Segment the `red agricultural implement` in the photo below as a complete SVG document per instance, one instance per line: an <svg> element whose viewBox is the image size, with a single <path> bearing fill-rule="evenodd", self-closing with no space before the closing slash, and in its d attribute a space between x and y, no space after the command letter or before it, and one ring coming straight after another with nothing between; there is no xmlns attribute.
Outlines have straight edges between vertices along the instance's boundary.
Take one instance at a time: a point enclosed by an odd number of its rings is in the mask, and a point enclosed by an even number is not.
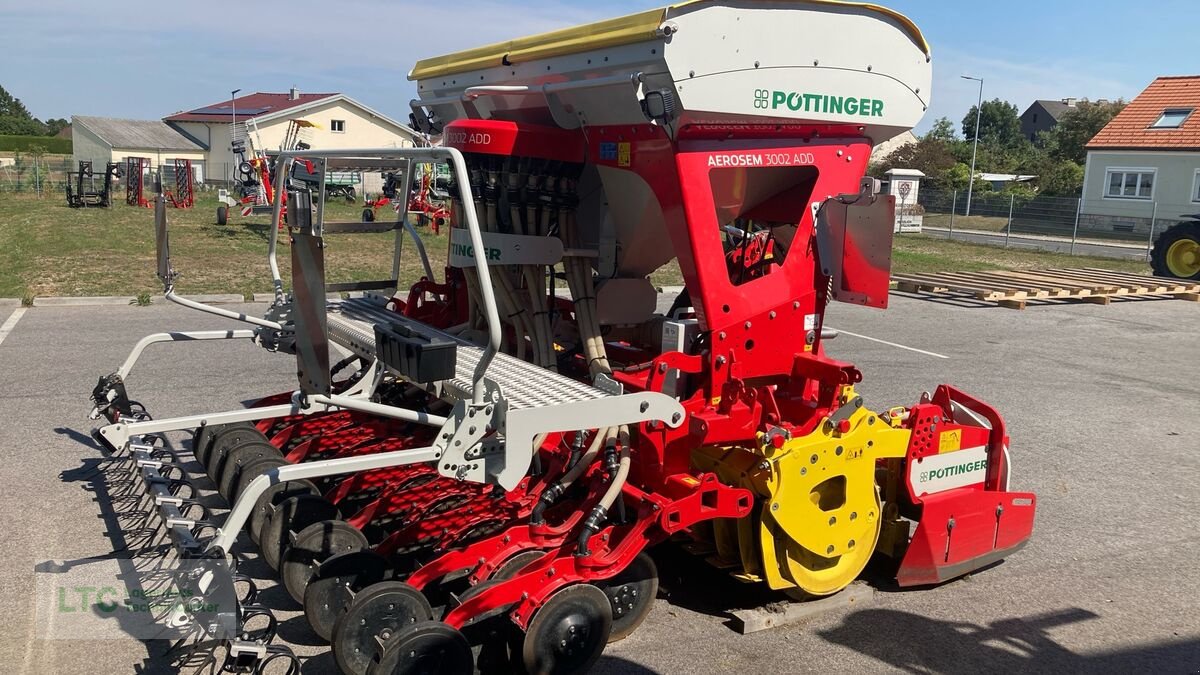
<svg viewBox="0 0 1200 675"><path fill-rule="evenodd" d="M449 221L451 213L445 205L446 196L438 194L434 186L435 176L433 171L425 171L416 182L418 186L415 191L409 191L407 201L407 213L416 215L421 224L427 223L436 235ZM384 181L379 199L365 201L362 216L362 222L375 222L378 209L390 206L398 214L405 210L405 199L399 187L404 183L406 173L388 172L383 175Z"/></svg>
<svg viewBox="0 0 1200 675"><path fill-rule="evenodd" d="M194 599L172 618L205 641L225 641L225 668L263 671L272 660L290 660L251 581L239 572L235 546L250 544L277 574L343 673L583 672L648 615L659 581L648 547L681 538L737 577L803 599L835 594L859 576L872 558L891 559L900 586L933 585L992 564L1019 549L1032 533L1036 497L1010 489L1009 435L992 406L946 384L906 406L870 409L859 392L863 372L826 354L825 312L830 301L886 308L895 204L865 173L872 146L914 127L925 111L931 77L929 47L909 20L879 6L828 2L735 3L716 0L691 3L419 62L411 73L421 97L412 103L418 127L443 137L444 147L280 152L273 175L274 219L287 208L291 284L278 275L276 227L268 243L276 300L261 319L195 303L175 295L165 209L156 211L160 277L171 301L251 324L248 329L165 333L145 337L119 371L100 379L93 396L100 438L140 475L190 572L179 574ZM142 351L153 343L240 339L295 356L298 388L232 411L156 420L126 394L125 382ZM451 175L446 267L436 272L405 212L393 223L326 220L322 189L289 177L301 161L306 175L445 164ZM331 234L395 233L391 277L339 283L325 257ZM675 260L687 287L664 316L648 275ZM400 286L402 239L411 238L425 275L408 289ZM220 520L194 502L191 485L209 481L230 508ZM194 465L164 442L166 433L193 429Z"/></svg>

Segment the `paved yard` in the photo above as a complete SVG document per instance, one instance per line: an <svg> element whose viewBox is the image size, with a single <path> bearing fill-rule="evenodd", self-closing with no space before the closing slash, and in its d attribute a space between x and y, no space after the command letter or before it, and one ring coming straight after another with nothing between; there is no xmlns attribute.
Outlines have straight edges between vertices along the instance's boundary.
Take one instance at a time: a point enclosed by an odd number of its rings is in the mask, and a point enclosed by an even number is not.
<svg viewBox="0 0 1200 675"><path fill-rule="evenodd" d="M1192 672L1200 671L1200 568L1200 534L1195 525L1200 498L1200 306L1178 301L1115 302L1112 306L1058 305L1015 311L895 296L886 314L837 304L827 323L848 332L830 344L832 356L857 363L866 375L860 389L874 408L914 402L921 391L949 381L997 406L1011 425L1014 487L1038 492L1039 510L1033 541L1015 557L981 573L929 590L899 591L882 584L872 601L794 626L743 636L728 628L728 609L758 600L755 593L665 548L657 552L665 583L648 623L630 638L609 647L597 673L709 673L1037 671ZM162 649L134 641L48 640L34 613L52 611L54 599L34 591L34 568L55 569L110 552L123 541L86 418L88 395L98 376L116 369L138 337L163 330L231 327L233 323L172 306L29 309L12 325L11 308L2 308L0 343L0 453L0 507L5 545L0 551L0 592L6 603L0 631L0 662L22 673L160 672ZM152 347L129 380L130 390L157 418L223 409L294 384L294 362L243 343ZM284 594L268 589L263 600L281 610L281 635L306 656L305 673L332 672L332 662Z"/></svg>

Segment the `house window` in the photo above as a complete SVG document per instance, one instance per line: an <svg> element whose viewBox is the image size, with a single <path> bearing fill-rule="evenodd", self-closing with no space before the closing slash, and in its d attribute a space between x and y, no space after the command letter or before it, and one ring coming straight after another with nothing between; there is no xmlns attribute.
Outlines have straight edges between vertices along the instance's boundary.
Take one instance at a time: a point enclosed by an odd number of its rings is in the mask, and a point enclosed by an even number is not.
<svg viewBox="0 0 1200 675"><path fill-rule="evenodd" d="M1032 121L1035 125L1038 121L1038 114L1034 112Z"/></svg>
<svg viewBox="0 0 1200 675"><path fill-rule="evenodd" d="M1200 203L1200 169L1195 170L1192 192L1192 202Z"/></svg>
<svg viewBox="0 0 1200 675"><path fill-rule="evenodd" d="M1107 198L1148 200L1152 198L1156 169L1139 169L1109 168L1107 172L1105 195Z"/></svg>
<svg viewBox="0 0 1200 675"><path fill-rule="evenodd" d="M1190 116L1194 109L1167 109L1161 115L1150 127L1153 129L1173 129L1181 127Z"/></svg>
<svg viewBox="0 0 1200 675"><path fill-rule="evenodd" d="M330 126L331 132L338 133L345 133L345 120L331 120L331 124Z"/></svg>

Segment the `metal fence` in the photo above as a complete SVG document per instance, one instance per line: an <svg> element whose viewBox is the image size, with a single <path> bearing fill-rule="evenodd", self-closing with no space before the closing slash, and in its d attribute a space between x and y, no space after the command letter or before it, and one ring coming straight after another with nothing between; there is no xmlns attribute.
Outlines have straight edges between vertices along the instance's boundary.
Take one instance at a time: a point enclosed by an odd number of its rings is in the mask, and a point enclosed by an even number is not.
<svg viewBox="0 0 1200 675"><path fill-rule="evenodd" d="M0 193L30 193L57 197L64 194L69 176L77 171L79 159L60 155L48 156L33 156L26 153L16 153L11 157L0 157ZM195 191L202 192L231 187L237 176L237 164L228 162L214 163L192 160ZM380 193L384 182L379 173L345 172L336 176L336 182L354 186L357 195ZM110 158L96 158L92 160L94 177L84 185L94 191L102 185L105 165ZM159 171L168 184L174 180L174 164L164 159L162 166L155 167L152 159L147 172ZM115 189L124 189L124 179L113 185ZM153 184L148 178L147 185ZM122 161L122 171L126 167Z"/></svg>
<svg viewBox="0 0 1200 675"><path fill-rule="evenodd" d="M12 157L0 157L0 193L30 193L57 197L64 194L68 180L76 180L73 176L78 170L79 159L61 156L44 157L34 156L18 152ZM193 161L194 187L196 191L210 190L222 185L220 181L206 180L204 163ZM110 158L92 158L93 177L85 180L85 187L90 190L97 190L103 183L105 167ZM148 173L159 172L169 184L174 178L174 163L166 162L160 166L148 165ZM124 179L114 184L114 189L124 189ZM122 161L122 172L126 166Z"/></svg>
<svg viewBox="0 0 1200 675"><path fill-rule="evenodd" d="M923 222L921 227L931 235L977 243L1037 249L1066 253L1121 258L1147 258L1157 236L1180 220L1184 214L1200 211L1197 205L1173 204L1148 200L1106 200L1100 205L1086 203L1079 197L1024 196L994 192L974 192L968 207L967 191L951 191L922 189L917 199Z"/></svg>

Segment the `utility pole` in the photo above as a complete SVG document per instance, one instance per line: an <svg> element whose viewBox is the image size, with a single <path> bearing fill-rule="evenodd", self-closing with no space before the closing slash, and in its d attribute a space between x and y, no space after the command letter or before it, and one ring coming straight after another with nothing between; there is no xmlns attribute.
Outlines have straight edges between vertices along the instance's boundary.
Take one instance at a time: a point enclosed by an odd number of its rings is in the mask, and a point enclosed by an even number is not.
<svg viewBox="0 0 1200 675"><path fill-rule="evenodd" d="M976 121L971 165L968 192L965 211L966 216L970 215L973 187L975 176L976 161L980 129L982 97L983 86L984 82L983 78L979 78L963 75L962 79L977 81L979 82L979 91L977 107L977 116Z"/></svg>

